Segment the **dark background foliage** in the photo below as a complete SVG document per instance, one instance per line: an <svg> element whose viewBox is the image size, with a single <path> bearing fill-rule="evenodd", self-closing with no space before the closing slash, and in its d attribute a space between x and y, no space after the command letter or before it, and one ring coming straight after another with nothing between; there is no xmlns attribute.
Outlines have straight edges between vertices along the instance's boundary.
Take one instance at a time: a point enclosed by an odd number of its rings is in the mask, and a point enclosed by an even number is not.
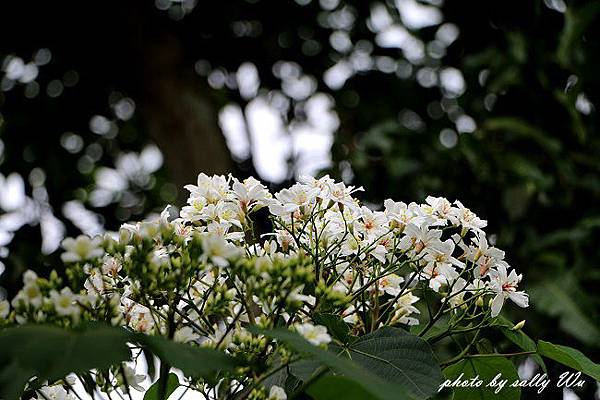
<svg viewBox="0 0 600 400"><path fill-rule="evenodd" d="M331 0L270 0L202 2L162 0L75 2L4 2L0 7L2 79L0 97L0 266L4 295L12 296L19 285L19 276L26 267L44 272L57 263L56 243L62 236L116 229L122 221L141 218L168 202L183 201L182 185L193 181L198 172L266 176L257 159L276 150L260 149L253 141L262 133L251 127L251 106L260 98L277 110L284 135L294 136L294 127L307 123L316 129L322 121L311 116L311 98L327 98L339 123L332 124L332 162L322 172L365 187L364 200L377 206L386 198L420 202L428 193L458 199L488 220L493 242L507 251L509 263L525 275L525 288L531 295L530 310L511 310L513 320L527 318L526 330L534 336L580 348L593 360L600 358L599 295L600 167L598 125L600 2L563 0L486 2L398 1L378 2ZM247 148L235 152L235 139L222 136L218 113L227 105L239 111ZM292 180L306 154L293 151L285 155L287 172L270 183L274 189ZM245 91L240 65L251 66L258 76ZM591 396L595 388L590 384L581 397Z"/></svg>

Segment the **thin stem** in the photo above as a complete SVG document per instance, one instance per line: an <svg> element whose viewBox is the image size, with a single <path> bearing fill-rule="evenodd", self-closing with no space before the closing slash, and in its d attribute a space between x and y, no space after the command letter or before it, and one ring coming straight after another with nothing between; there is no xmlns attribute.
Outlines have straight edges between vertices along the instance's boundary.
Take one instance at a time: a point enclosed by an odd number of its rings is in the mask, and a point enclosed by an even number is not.
<svg viewBox="0 0 600 400"><path fill-rule="evenodd" d="M443 367L457 362L463 359L474 358L498 357L508 357L524 355L536 354L538 351L521 351L523 352L503 353L477 354L467 355L463 355L459 357L458 356L446 361L441 363L440 366Z"/></svg>

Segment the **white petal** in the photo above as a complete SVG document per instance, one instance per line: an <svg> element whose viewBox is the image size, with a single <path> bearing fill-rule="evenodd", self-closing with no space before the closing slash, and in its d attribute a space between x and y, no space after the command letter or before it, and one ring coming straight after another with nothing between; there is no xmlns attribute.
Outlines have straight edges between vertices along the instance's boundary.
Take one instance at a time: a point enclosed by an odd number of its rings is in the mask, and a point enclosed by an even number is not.
<svg viewBox="0 0 600 400"><path fill-rule="evenodd" d="M501 310L504 303L504 297L502 293L498 293L495 297L492 302L491 309L491 316L494 317L498 316Z"/></svg>
<svg viewBox="0 0 600 400"><path fill-rule="evenodd" d="M514 303L523 308L528 307L528 296L525 292L519 291L520 292L515 292L509 293L509 297Z"/></svg>
<svg viewBox="0 0 600 400"><path fill-rule="evenodd" d="M75 262L80 261L80 257L76 254L71 252L67 252L62 254L61 255L61 260L64 262Z"/></svg>

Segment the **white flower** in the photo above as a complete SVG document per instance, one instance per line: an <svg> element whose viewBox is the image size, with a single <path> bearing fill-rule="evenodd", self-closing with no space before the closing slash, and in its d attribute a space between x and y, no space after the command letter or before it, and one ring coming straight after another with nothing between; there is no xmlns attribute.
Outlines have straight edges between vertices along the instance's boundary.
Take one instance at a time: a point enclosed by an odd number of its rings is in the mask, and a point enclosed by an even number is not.
<svg viewBox="0 0 600 400"><path fill-rule="evenodd" d="M442 264L438 265L434 263L428 263L418 276L420 280L429 280L429 287L434 291L438 293L442 285L448 285L452 279L456 278L459 274L450 266L446 264Z"/></svg>
<svg viewBox="0 0 600 400"><path fill-rule="evenodd" d="M464 229L468 229L477 232L481 232L481 230L487 226L487 220L482 220L474 213L469 209L463 206L463 204L457 200L453 203L458 207L452 209L452 214L449 219L456 225L461 225Z"/></svg>
<svg viewBox="0 0 600 400"><path fill-rule="evenodd" d="M69 393L65 390L63 386L59 385L52 386L45 386L39 389L39 392L37 398L39 400L75 400L75 396Z"/></svg>
<svg viewBox="0 0 600 400"><path fill-rule="evenodd" d="M296 243L293 236L292 237L291 233L286 230L280 229L282 230L276 230L275 232L276 240L280 247L282 251L287 252L289 248L294 248L296 247Z"/></svg>
<svg viewBox="0 0 600 400"><path fill-rule="evenodd" d="M22 303L26 306L30 305L36 308L40 307L42 303L43 297L40 289L36 282L31 282L26 284L20 292L15 297L12 302L12 307L17 308Z"/></svg>
<svg viewBox="0 0 600 400"><path fill-rule="evenodd" d="M475 270L476 277L483 277L487 275L488 271L502 261L505 255L504 251L489 245L485 233L481 232L475 232L475 237L471 240L475 246L466 247L463 243L461 246L465 252L466 257L469 261L476 262L479 268Z"/></svg>
<svg viewBox="0 0 600 400"><path fill-rule="evenodd" d="M63 239L62 246L67 251L61 255L62 262L78 262L100 257L104 254L104 250L100 246L102 242L102 238L98 236L91 239L88 236L80 235L76 239L70 238Z"/></svg>
<svg viewBox="0 0 600 400"><path fill-rule="evenodd" d="M274 385L270 388L268 400L287 400L287 395L284 389L283 388L276 385Z"/></svg>
<svg viewBox="0 0 600 400"><path fill-rule="evenodd" d="M216 204L219 201L226 198L229 191L229 182L227 178L223 176L216 176L210 177L203 173L200 173L197 180L197 185L186 185L185 187L190 193L191 197L197 198L198 197L204 197L208 203Z"/></svg>
<svg viewBox="0 0 600 400"><path fill-rule="evenodd" d="M420 298L413 295L410 292L405 294L400 297L395 305L396 310L392 319L392 322L397 322L411 326L420 324L416 318L410 317L411 314L420 314L420 311L412 305L417 302Z"/></svg>
<svg viewBox="0 0 600 400"><path fill-rule="evenodd" d="M204 197L191 197L187 199L189 205L183 207L180 213L181 218L186 221L190 221L192 222L200 220L205 207L208 203Z"/></svg>
<svg viewBox="0 0 600 400"><path fill-rule="evenodd" d="M153 240L157 238L160 231L160 226L158 220L149 220L147 221L143 221L138 224L139 233L142 239Z"/></svg>
<svg viewBox="0 0 600 400"><path fill-rule="evenodd" d="M139 384L146 379L146 376L142 374L136 374L134 369L124 364L123 369L125 381L128 386L138 391L142 392L146 390Z"/></svg>
<svg viewBox="0 0 600 400"><path fill-rule="evenodd" d="M243 183L234 178L233 189L233 193L239 204L241 209L245 214L255 210L255 208L265 205L271 197L271 195L265 186L253 177L249 177L243 181Z"/></svg>
<svg viewBox="0 0 600 400"><path fill-rule="evenodd" d="M417 254L421 253L424 250L436 249L441 250L441 243L440 239L442 232L437 229L429 229L426 227L420 227L411 223L405 227L405 235L400 242L399 248L406 251L411 249Z"/></svg>
<svg viewBox="0 0 600 400"><path fill-rule="evenodd" d="M215 215L207 218L206 219L210 221L213 220L219 220L220 222L227 223L231 224L241 229L243 226L242 222L244 222L246 218L244 212L239 204L232 202L220 202L215 206L214 211ZM210 205L207 209L207 211L210 210Z"/></svg>
<svg viewBox="0 0 600 400"><path fill-rule="evenodd" d="M164 248L158 248L158 249L152 252L149 261L153 264L157 266L166 265L170 265L170 256L168 251Z"/></svg>
<svg viewBox="0 0 600 400"><path fill-rule="evenodd" d="M72 292L70 288L66 287L59 292L53 290L50 294L50 298L58 315L65 316L69 316L78 314L80 310L76 303L76 296Z"/></svg>
<svg viewBox="0 0 600 400"><path fill-rule="evenodd" d="M395 223L402 228L410 223L414 217L414 214L409 210L407 205L403 202L395 202L389 198L384 201L385 212L390 221Z"/></svg>
<svg viewBox="0 0 600 400"><path fill-rule="evenodd" d="M444 225L444 220L437 217L434 213L432 207L426 204L419 204L412 202L408 205L408 209L412 216L411 223L416 226L426 228L424 227Z"/></svg>
<svg viewBox="0 0 600 400"><path fill-rule="evenodd" d="M37 274L33 271L31 270L27 270L23 275L23 283L26 285L32 283L34 283L38 278Z"/></svg>
<svg viewBox="0 0 600 400"><path fill-rule="evenodd" d="M322 344L326 344L332 341L331 336L327 332L327 327L319 325L314 325L310 323L304 323L302 324L297 324L295 327L296 331L312 344L317 346Z"/></svg>
<svg viewBox="0 0 600 400"><path fill-rule="evenodd" d="M182 218L178 218L173 221L173 223L174 229L177 236L183 239L185 243L188 243L192 236L193 231L194 231L192 226L186 224L184 220Z"/></svg>
<svg viewBox="0 0 600 400"><path fill-rule="evenodd" d="M240 252L239 248L228 242L222 237L216 235L208 234L203 237L202 246L204 252L203 256L207 259L209 259L216 265L222 267L229 265L229 261L228 260L238 255Z"/></svg>
<svg viewBox="0 0 600 400"><path fill-rule="evenodd" d="M350 186L346 187L344 183L340 182L338 183L330 183L328 186L329 193L328 194L328 199L342 206L345 206L351 208L358 208L356 201L352 196L353 193L359 191L365 191L362 187L355 188L354 186Z"/></svg>
<svg viewBox="0 0 600 400"><path fill-rule="evenodd" d="M64 378L65 382L72 386L76 384L78 379L77 375L71 373Z"/></svg>
<svg viewBox="0 0 600 400"><path fill-rule="evenodd" d="M496 270L491 271L491 277L492 275L490 286L493 291L497 293L492 301L491 308L491 316L495 317L499 314L504 303L507 298L511 300L520 307L528 307L528 296L525 292L516 290L518 285L522 278L522 275L517 275L513 269L508 275L505 264L499 264Z"/></svg>
<svg viewBox="0 0 600 400"><path fill-rule="evenodd" d="M217 221L221 218L219 218L219 213L218 206L220 206L225 203L223 202L219 202L216 204L208 204L203 208L198 217L199 220L204 222L211 221Z"/></svg>
<svg viewBox="0 0 600 400"><path fill-rule="evenodd" d="M427 249L427 254L425 255L425 259L427 262L439 265L451 265L462 268L464 267L464 263L452 256L454 252L455 248L454 242L449 238L447 241L441 242L436 246Z"/></svg>
<svg viewBox="0 0 600 400"><path fill-rule="evenodd" d="M428 248L424 259L427 263L419 276L420 280L429 280L429 287L438 293L441 285L449 285L459 274L453 266L464 267L464 264L452 256L455 246L451 239L441 242L435 247Z"/></svg>
<svg viewBox="0 0 600 400"><path fill-rule="evenodd" d="M395 296L399 294L401 289L400 285L404 282L404 278L401 277L395 274L391 274L383 277L378 280L378 286L379 290L388 294L392 296Z"/></svg>
<svg viewBox="0 0 600 400"><path fill-rule="evenodd" d="M10 305L8 301L9 300L4 300L0 301L0 320L6 319L10 311Z"/></svg>
<svg viewBox="0 0 600 400"><path fill-rule="evenodd" d="M335 183L334 180L329 177L329 174L317 179L312 176L306 175L302 175L297 179L301 183L320 190L318 197L325 199L328 193L330 187Z"/></svg>
<svg viewBox="0 0 600 400"><path fill-rule="evenodd" d="M108 275L112 277L116 277L119 271L121 270L122 266L120 261L115 257L107 256L106 258L105 256L102 266L102 272L104 275Z"/></svg>
<svg viewBox="0 0 600 400"><path fill-rule="evenodd" d="M430 208L431 214L435 216L438 220L433 224L438 225L445 225L447 220L452 216L455 211L451 204L447 199L442 197L437 197L429 196L426 198L426 202Z"/></svg>
<svg viewBox="0 0 600 400"><path fill-rule="evenodd" d="M180 343L185 343L195 341L200 337L191 327L187 326L185 326L175 332L173 340Z"/></svg>
<svg viewBox="0 0 600 400"><path fill-rule="evenodd" d="M101 273L98 269L92 269L89 275L84 284L84 288L87 290L87 294L95 298L97 296L103 294L105 289L103 277Z"/></svg>
<svg viewBox="0 0 600 400"><path fill-rule="evenodd" d="M297 183L288 189L283 189L279 192L275 194L276 201L269 205L269 210L273 215L280 216L286 216L293 213L297 213L301 212L301 208L313 203L320 192L320 189Z"/></svg>
<svg viewBox="0 0 600 400"><path fill-rule="evenodd" d="M388 251L386 247L380 244L375 245L377 246L371 246L368 253L369 254L375 258L380 262L385 264L385 261L386 255Z"/></svg>
<svg viewBox="0 0 600 400"><path fill-rule="evenodd" d="M128 325L133 329L139 332L144 333L149 333L155 327L154 318L150 311L147 307L134 303L130 308L126 308L125 312L126 316L129 322ZM124 302L128 299L123 299Z"/></svg>
<svg viewBox="0 0 600 400"><path fill-rule="evenodd" d="M303 287L299 287L298 289L293 292L291 292L289 296L292 300L296 301L300 301L304 303L307 310L311 307L309 306L314 306L316 302L316 298L314 296L301 294Z"/></svg>
<svg viewBox="0 0 600 400"><path fill-rule="evenodd" d="M368 239L372 240L378 238L383 235L388 231L388 219L383 212L375 212L364 206L361 209L361 220L356 222L355 225L358 231L363 233Z"/></svg>
<svg viewBox="0 0 600 400"><path fill-rule="evenodd" d="M358 321L358 313L356 307L353 305L351 305L345 309L342 313L342 317L345 322L350 324L353 325L357 323Z"/></svg>
<svg viewBox="0 0 600 400"><path fill-rule="evenodd" d="M207 272L198 280L194 282L190 289L190 294L193 299L199 300L205 295L206 291L210 289L215 283L215 279L218 285L225 285L225 278L221 276L215 276L212 270Z"/></svg>
<svg viewBox="0 0 600 400"><path fill-rule="evenodd" d="M218 222L212 221L207 226L207 231L212 234L230 240L243 240L245 236L244 232L228 232L232 225L231 223L225 222Z"/></svg>
<svg viewBox="0 0 600 400"><path fill-rule="evenodd" d="M354 236L353 235L349 237L342 243L341 250L340 250L342 255L350 255L355 254L358 252L359 248L363 247L362 243Z"/></svg>

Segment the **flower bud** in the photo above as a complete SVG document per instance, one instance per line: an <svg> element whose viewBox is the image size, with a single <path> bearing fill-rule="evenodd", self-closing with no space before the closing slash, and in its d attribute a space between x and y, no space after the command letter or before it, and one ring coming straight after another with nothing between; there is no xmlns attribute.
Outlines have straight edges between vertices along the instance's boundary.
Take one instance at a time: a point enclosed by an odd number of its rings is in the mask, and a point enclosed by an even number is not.
<svg viewBox="0 0 600 400"><path fill-rule="evenodd" d="M476 299L475 305L479 307L483 307L484 303L483 298L484 297L480 296Z"/></svg>
<svg viewBox="0 0 600 400"><path fill-rule="evenodd" d="M511 330L514 331L521 330L525 324L526 320L522 320L512 327Z"/></svg>
<svg viewBox="0 0 600 400"><path fill-rule="evenodd" d="M133 234L129 229L122 227L119 230L119 244L124 245L128 245L130 242L132 238Z"/></svg>

